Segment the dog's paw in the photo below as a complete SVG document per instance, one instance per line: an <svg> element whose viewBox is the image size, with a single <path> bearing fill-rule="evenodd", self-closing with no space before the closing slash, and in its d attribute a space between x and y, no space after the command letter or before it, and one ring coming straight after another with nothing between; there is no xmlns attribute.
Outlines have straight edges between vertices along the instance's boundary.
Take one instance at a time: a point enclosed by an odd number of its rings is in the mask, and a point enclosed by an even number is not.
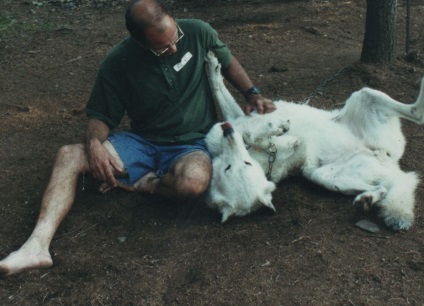
<svg viewBox="0 0 424 306"><path fill-rule="evenodd" d="M268 136L280 136L284 134L289 131L290 125L290 120L279 120L277 121L272 121L268 122Z"/></svg>
<svg viewBox="0 0 424 306"><path fill-rule="evenodd" d="M210 64L214 64L214 66L218 65L219 63L217 58L214 52L212 51L208 51L208 52L205 58L205 61L209 63Z"/></svg>
<svg viewBox="0 0 424 306"><path fill-rule="evenodd" d="M408 230L413 224L414 220L414 215L413 210L406 209L405 207L399 206L382 205L378 213L379 217L383 220L386 225L396 231L404 230Z"/></svg>
<svg viewBox="0 0 424 306"><path fill-rule="evenodd" d="M393 215L389 215L387 216L383 216L383 220L387 226L391 228L396 231L404 230L408 230L413 224L414 219L413 215L399 215L397 216Z"/></svg>
<svg viewBox="0 0 424 306"><path fill-rule="evenodd" d="M366 191L358 195L354 200L353 205L366 213L370 211L373 206L378 205L382 202L381 201L385 196L387 192L387 191L383 186L379 186L372 190Z"/></svg>
<svg viewBox="0 0 424 306"><path fill-rule="evenodd" d="M373 203L373 199L372 195L366 194L360 194L354 199L353 204L357 209L366 213L368 213L372 207Z"/></svg>
<svg viewBox="0 0 424 306"><path fill-rule="evenodd" d="M282 133L285 133L289 131L290 127L290 120L281 120L279 126L279 127L282 131Z"/></svg>

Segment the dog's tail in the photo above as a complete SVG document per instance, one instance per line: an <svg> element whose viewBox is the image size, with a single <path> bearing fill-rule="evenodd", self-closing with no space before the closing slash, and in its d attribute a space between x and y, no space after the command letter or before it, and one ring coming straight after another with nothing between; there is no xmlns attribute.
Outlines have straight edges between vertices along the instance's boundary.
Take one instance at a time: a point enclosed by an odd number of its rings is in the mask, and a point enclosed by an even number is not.
<svg viewBox="0 0 424 306"><path fill-rule="evenodd" d="M407 230L412 226L414 219L415 191L419 182L418 175L414 172L406 173L400 170L396 175L396 178L393 185L389 188L386 196L382 201L380 208L379 215L384 221L386 225L396 230Z"/></svg>

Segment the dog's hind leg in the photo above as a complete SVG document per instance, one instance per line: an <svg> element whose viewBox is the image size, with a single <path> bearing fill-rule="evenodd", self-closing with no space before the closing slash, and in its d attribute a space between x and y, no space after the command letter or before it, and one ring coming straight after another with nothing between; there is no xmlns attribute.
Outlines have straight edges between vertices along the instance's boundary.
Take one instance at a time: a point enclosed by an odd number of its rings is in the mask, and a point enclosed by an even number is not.
<svg viewBox="0 0 424 306"><path fill-rule="evenodd" d="M347 101L345 106L338 117L349 117L346 119L355 119L352 121L361 122L372 120L371 124L375 124L374 120L382 123L390 117L400 117L414 122L418 124L424 124L424 78L422 79L418 97L415 103L409 104L397 101L386 94L380 91L368 88L364 88L358 91L353 93Z"/></svg>
<svg viewBox="0 0 424 306"><path fill-rule="evenodd" d="M302 171L305 177L322 186L330 190L342 193L348 195L355 195L354 204L368 210L383 199L388 191L386 187L391 183L386 183L384 178L392 173L391 168L397 165L389 160L382 161L377 153L370 151L362 151L334 162L314 167L312 166L308 169L306 168Z"/></svg>
<svg viewBox="0 0 424 306"><path fill-rule="evenodd" d="M379 209L379 216L384 221L386 225L396 230L407 230L412 226L414 219L415 193L416 188L419 182L417 175L414 172L406 173L400 170L398 173L394 174L394 183L389 189L384 199L376 205Z"/></svg>
<svg viewBox="0 0 424 306"><path fill-rule="evenodd" d="M398 161L402 156L404 152L406 141L401 129L400 118L404 118L420 124L424 124L424 78L423 78L419 95L416 102L412 104L405 104L397 101L381 91L365 88L352 94L347 101L345 105L334 119L336 121L347 126L352 132L356 136L363 141L364 145L372 149L384 149L393 160Z"/></svg>
<svg viewBox="0 0 424 306"><path fill-rule="evenodd" d="M417 99L416 102L411 105L407 105L406 108L402 107L399 107L399 112L401 117L405 119L407 119L414 122L418 124L424 124L424 76L421 81L421 85L419 94Z"/></svg>
<svg viewBox="0 0 424 306"><path fill-rule="evenodd" d="M364 196L363 201L367 201L371 205L379 201L384 197L387 190L379 183L372 184L365 181L361 169L355 169L348 164L338 163L331 163L315 168L303 171L304 176L313 182L335 192L339 192L346 195L356 195L360 194Z"/></svg>
<svg viewBox="0 0 424 306"><path fill-rule="evenodd" d="M378 163L368 162L362 159L358 160L362 164L355 167L355 163L350 163L328 164L304 173L306 177L310 179L314 182L331 190L343 193L349 195L357 195L353 204L367 211L374 206L379 209L378 214L385 224L395 230L404 230L408 229L412 226L414 218L415 192L419 180L415 173L406 173L399 169L396 164L389 165L378 165Z"/></svg>

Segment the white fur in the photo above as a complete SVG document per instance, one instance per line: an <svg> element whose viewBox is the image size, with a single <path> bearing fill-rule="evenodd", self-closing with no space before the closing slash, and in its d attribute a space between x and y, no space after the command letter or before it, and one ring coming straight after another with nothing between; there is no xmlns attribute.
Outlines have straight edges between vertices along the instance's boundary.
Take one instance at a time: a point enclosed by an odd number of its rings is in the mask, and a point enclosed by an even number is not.
<svg viewBox="0 0 424 306"><path fill-rule="evenodd" d="M210 206L218 208L222 214L222 222L226 222L230 216L243 216L255 210L263 204L275 211L271 201L272 197L271 193L275 190L275 184L267 180L264 175L262 168L255 160L251 158L244 145L241 135L232 129L225 135L220 124L216 124L212 129L206 138L206 142L213 157L213 176L211 182L210 191L207 196L207 202Z"/></svg>
<svg viewBox="0 0 424 306"><path fill-rule="evenodd" d="M246 144L250 146L249 153L261 166L264 171L269 171L269 155L267 150L270 140L277 146L277 155L270 175L273 182L277 182L293 173L300 173L310 180L328 189L350 195L355 195L354 204L362 207L367 210L374 206L379 207L379 215L387 225L396 230L411 228L414 218L415 191L419 181L418 176L413 172L406 173L399 168L399 161L404 152L406 140L401 130L400 117L420 124L424 124L424 77L421 84L421 88L417 101L412 104L405 104L394 100L380 91L366 88L353 93L342 109L327 111L284 101L275 101L277 111L264 115L244 116L234 99L225 87L220 72L220 64L211 52L207 59L211 86L225 119L230 120L235 129L241 133ZM222 198L235 197L240 193L234 188L220 194ZM221 178L220 185L233 183ZM216 191L211 187L212 194Z"/></svg>

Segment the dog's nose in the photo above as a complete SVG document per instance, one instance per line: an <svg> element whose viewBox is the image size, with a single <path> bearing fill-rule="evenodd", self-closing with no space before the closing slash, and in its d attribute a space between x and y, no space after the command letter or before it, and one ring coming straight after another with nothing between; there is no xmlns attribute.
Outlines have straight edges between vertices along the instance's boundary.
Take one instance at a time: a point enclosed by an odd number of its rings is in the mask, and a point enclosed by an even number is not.
<svg viewBox="0 0 424 306"><path fill-rule="evenodd" d="M223 132L224 137L226 137L233 134L234 133L234 129L232 128L226 128L228 129L224 129Z"/></svg>
<svg viewBox="0 0 424 306"><path fill-rule="evenodd" d="M228 137L227 136L232 134L234 133L234 129L233 129L231 124L228 122L224 122L226 123L221 124L221 129L222 127L224 137Z"/></svg>

